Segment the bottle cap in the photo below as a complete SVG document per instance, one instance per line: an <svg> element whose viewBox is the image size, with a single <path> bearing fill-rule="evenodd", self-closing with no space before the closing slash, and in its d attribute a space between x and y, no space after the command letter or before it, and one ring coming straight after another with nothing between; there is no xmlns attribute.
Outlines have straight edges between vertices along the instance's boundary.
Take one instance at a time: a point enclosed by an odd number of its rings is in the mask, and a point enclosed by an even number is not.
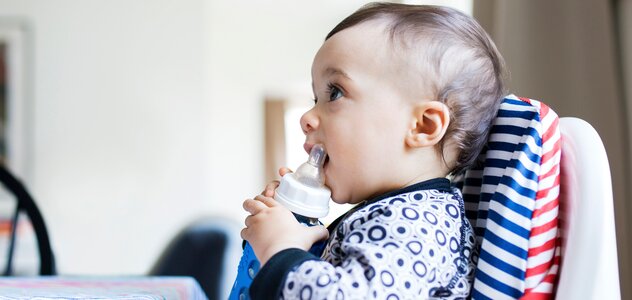
<svg viewBox="0 0 632 300"><path fill-rule="evenodd" d="M318 144L312 147L308 160L300 166L295 173L289 173L283 176L280 184L275 193L275 200L279 202L293 212L311 218L320 218L328 215L331 192L324 184L325 180L324 176L323 167L325 161L326 155L325 149L322 145Z"/></svg>

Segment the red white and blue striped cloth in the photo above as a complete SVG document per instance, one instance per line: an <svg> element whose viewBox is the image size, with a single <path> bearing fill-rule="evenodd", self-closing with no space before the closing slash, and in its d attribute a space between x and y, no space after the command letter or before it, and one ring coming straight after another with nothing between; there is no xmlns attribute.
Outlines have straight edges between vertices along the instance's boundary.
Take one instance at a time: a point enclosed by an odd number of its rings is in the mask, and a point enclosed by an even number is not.
<svg viewBox="0 0 632 300"><path fill-rule="evenodd" d="M558 233L558 224L560 179L561 137L556 113L539 101L510 95L504 99L492 127L487 146L481 155L484 163L481 167L472 168L456 181L456 185L462 188L468 217L475 229L480 243L480 252L472 295L472 299L553 299L560 260L560 241Z"/></svg>

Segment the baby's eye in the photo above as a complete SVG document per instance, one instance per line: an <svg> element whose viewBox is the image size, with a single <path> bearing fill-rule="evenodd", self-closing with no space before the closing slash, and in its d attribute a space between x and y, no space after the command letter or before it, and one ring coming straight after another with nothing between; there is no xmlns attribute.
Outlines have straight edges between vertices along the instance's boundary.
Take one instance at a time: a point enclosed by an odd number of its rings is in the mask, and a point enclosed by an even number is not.
<svg viewBox="0 0 632 300"><path fill-rule="evenodd" d="M344 96L343 92L337 87L333 85L330 85L329 90L330 97L330 101L334 101L338 99L343 96Z"/></svg>

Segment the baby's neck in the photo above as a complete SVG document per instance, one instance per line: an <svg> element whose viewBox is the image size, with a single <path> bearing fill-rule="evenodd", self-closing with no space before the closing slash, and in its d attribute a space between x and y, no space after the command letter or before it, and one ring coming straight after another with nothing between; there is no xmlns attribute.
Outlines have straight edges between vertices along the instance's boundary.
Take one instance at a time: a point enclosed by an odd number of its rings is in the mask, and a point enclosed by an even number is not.
<svg viewBox="0 0 632 300"><path fill-rule="evenodd" d="M416 183L425 181L436 178L444 178L447 176L447 172L445 171L429 170L424 170L419 174L415 176L407 182L403 184L400 188L403 188L412 185Z"/></svg>

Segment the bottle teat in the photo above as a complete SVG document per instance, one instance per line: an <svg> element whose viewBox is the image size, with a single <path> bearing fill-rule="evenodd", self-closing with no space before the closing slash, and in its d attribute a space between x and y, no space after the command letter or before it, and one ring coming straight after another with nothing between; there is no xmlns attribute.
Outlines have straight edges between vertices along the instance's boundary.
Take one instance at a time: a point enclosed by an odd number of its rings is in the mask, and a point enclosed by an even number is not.
<svg viewBox="0 0 632 300"><path fill-rule="evenodd" d="M328 188L324 186L325 178L323 168L327 155L323 145L317 144L312 147L308 160L299 166L295 173L289 173L285 175L275 193L275 199L292 211L297 214L312 218L318 218L326 216L328 212L328 208L331 192Z"/></svg>
<svg viewBox="0 0 632 300"><path fill-rule="evenodd" d="M325 161L326 155L324 147L320 144L317 144L312 147L308 160L306 162L299 166L294 175L298 181L308 186L316 188L322 187L325 183L325 179L323 171L323 166Z"/></svg>

